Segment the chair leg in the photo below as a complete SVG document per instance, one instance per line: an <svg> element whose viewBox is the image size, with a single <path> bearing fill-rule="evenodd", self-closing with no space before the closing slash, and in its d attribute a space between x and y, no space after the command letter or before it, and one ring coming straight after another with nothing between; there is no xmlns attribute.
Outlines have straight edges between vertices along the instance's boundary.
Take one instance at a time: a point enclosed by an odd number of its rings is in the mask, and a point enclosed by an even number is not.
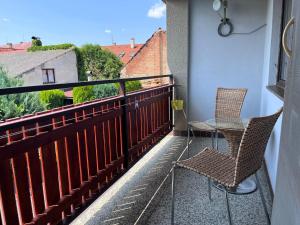
<svg viewBox="0 0 300 225"><path fill-rule="evenodd" d="M192 133L192 139L196 137L194 131L192 127L190 128L192 129L190 129Z"/></svg>
<svg viewBox="0 0 300 225"><path fill-rule="evenodd" d="M174 216L175 210L175 165L172 171L172 176L171 191L172 198L171 203L171 225L174 225L174 218L175 214Z"/></svg>
<svg viewBox="0 0 300 225"><path fill-rule="evenodd" d="M211 194L211 180L212 179L208 178L208 192L209 200L212 201Z"/></svg>
<svg viewBox="0 0 300 225"><path fill-rule="evenodd" d="M264 209L265 214L267 218L267 221L268 225L272 224L270 222L269 212L268 214L268 212L265 199L263 193L259 179L257 173L255 173L255 177L256 177L257 184L259 191L262 202Z"/></svg>
<svg viewBox="0 0 300 225"><path fill-rule="evenodd" d="M228 193L225 187L224 190L226 199L226 203L228 216L229 225L232 225L231 213L230 208L228 196Z"/></svg>
<svg viewBox="0 0 300 225"><path fill-rule="evenodd" d="M214 140L215 142L214 137L214 132L211 133L212 149L214 149Z"/></svg>
<svg viewBox="0 0 300 225"><path fill-rule="evenodd" d="M216 146L217 151L218 149L218 139L219 135L217 131L215 132Z"/></svg>
<svg viewBox="0 0 300 225"><path fill-rule="evenodd" d="M196 137L194 131L192 127L190 127L190 130L192 134L192 136L190 136L190 142L188 143L192 142L195 137ZM188 152L189 154L191 149L191 147ZM188 153L188 157L189 159L189 155Z"/></svg>
<svg viewBox="0 0 300 225"><path fill-rule="evenodd" d="M187 147L187 157L189 158L190 142L190 127L188 124L188 129L187 130L188 134Z"/></svg>

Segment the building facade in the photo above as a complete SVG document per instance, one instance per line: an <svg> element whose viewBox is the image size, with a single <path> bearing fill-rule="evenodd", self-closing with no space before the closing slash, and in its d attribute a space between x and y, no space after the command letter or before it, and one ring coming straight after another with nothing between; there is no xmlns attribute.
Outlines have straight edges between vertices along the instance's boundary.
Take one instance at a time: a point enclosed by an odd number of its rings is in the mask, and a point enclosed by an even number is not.
<svg viewBox="0 0 300 225"><path fill-rule="evenodd" d="M78 82L78 76L76 55L74 49L68 49L66 50L52 50L46 51L28 52L8 53L4 54L0 54L0 65L7 71L9 76L21 78L24 82L24 86L37 85L47 84L54 83L63 83Z"/></svg>
<svg viewBox="0 0 300 225"><path fill-rule="evenodd" d="M167 60L167 32L159 28L146 42L145 44L135 46L134 39L131 40L131 44L127 46L125 45L118 45L119 51L117 54L114 50L115 47L103 47L111 51L119 57L123 62L124 66L121 72L121 78L138 77L164 75L170 74L170 72ZM163 79L154 79L156 80L143 81L142 84L144 88L155 86L167 82ZM124 57L131 51L126 50L128 46L131 46L131 49L135 49L137 50L130 55L129 59ZM128 53L122 56L122 52ZM124 58L126 59L124 62Z"/></svg>

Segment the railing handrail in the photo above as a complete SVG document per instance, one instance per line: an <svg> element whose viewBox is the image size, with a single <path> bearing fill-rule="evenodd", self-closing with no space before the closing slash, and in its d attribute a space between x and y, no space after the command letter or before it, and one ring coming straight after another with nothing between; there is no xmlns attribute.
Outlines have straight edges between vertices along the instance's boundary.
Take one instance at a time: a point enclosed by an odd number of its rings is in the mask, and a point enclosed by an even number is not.
<svg viewBox="0 0 300 225"><path fill-rule="evenodd" d="M112 79L106 80L88 81L78 82L68 83L48 84L40 85L28 86L12 87L4 88L0 88L0 96L4 95L15 94L33 92L40 91L57 89L61 89L77 87L86 86L97 85L115 83L124 83L128 81L146 80L153 79L161 78L165 78L167 77L171 78L174 76L171 74L167 75L160 75L154 76L136 77L128 78Z"/></svg>

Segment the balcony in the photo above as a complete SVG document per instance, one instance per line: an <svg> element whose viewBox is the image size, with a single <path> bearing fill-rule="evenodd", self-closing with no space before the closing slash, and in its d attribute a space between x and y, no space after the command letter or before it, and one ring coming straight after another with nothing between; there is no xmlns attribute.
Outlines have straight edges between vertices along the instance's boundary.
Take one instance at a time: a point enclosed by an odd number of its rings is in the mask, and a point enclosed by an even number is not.
<svg viewBox="0 0 300 225"><path fill-rule="evenodd" d="M174 86L172 76L161 76L171 78L169 84L126 94L125 81L150 78L134 78L109 81L102 81L2 89L1 94L19 93L77 86L95 85L105 83L120 82L120 95L55 109L1 122L0 153L1 165L1 217L5 224L110 224L170 224L171 208L171 181L172 161L186 158L186 145L187 141L185 137L173 136L171 132L173 128L173 114L171 106ZM214 188L212 194L213 202L209 201L207 193L207 182L205 178L188 171L179 170L176 177L176 187L175 224L227 224L227 215L224 196L220 191ZM244 196L230 196L233 219L237 224L268 224L265 216L258 192ZM265 167L259 173L268 206L268 211L272 212L272 199ZM211 145L210 138L194 138L191 147L191 156L196 154L205 147ZM219 149L224 152L228 149L225 139L221 139Z"/></svg>
<svg viewBox="0 0 300 225"><path fill-rule="evenodd" d="M76 83L1 89L1 94L21 93L44 90L111 83L120 83L121 91L119 96L87 102L83 104L72 105L18 118L11 119L0 123L1 134L0 141L0 162L1 209L1 216L3 224L56 224L67 221L102 193L109 187L165 136L172 130L172 115L170 105L173 84L164 85L136 92L126 93L125 81L136 80L136 78L108 81L100 81ZM158 77L149 77L153 79Z"/></svg>
<svg viewBox="0 0 300 225"><path fill-rule="evenodd" d="M186 158L186 138L172 135L173 112L171 106L174 86L172 76L161 76L170 78L169 84L126 94L125 82L130 80L160 78L162 77L133 78L108 81L97 81L72 84L58 84L42 86L10 88L0 90L2 94L20 93L57 88L66 88L116 82L120 83L120 95L55 109L1 122L0 157L1 174L0 178L1 192L1 217L4 224L111 224L169 224L171 213L171 181L172 161ZM227 216L222 192L213 188L211 203L208 199L207 190L207 180L188 171L180 170L176 177L176 224L226 224ZM234 221L240 224L268 224L257 192L251 195L230 197ZM210 138L193 138L190 155L194 155L207 146L211 145ZM268 211L271 212L272 199L265 169L259 172L268 205ZM219 148L222 152L227 150L227 142L221 138Z"/></svg>

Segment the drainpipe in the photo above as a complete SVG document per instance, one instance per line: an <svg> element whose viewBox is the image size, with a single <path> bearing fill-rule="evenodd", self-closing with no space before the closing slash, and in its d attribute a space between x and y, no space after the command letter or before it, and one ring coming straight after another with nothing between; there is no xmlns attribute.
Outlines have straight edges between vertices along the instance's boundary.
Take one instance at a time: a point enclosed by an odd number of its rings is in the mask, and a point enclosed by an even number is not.
<svg viewBox="0 0 300 225"><path fill-rule="evenodd" d="M163 42L162 37L163 39L161 27L158 32L160 33L158 33L159 37L159 57L160 63L159 61L160 69L159 71L160 75L164 75L163 72Z"/></svg>

